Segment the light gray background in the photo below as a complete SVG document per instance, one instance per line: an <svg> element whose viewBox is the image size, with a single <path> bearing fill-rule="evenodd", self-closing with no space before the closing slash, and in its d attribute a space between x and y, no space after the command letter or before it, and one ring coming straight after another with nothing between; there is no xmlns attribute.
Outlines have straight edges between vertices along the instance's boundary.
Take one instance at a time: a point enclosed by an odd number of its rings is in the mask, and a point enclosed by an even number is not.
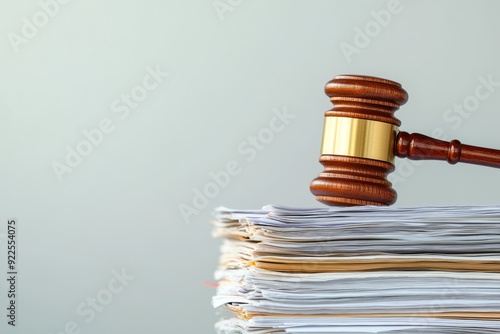
<svg viewBox="0 0 500 334"><path fill-rule="evenodd" d="M500 94L499 86L455 128L445 115L453 105L472 101L480 77L500 82L499 1L401 1L401 12L392 16L390 22L371 35L369 43L348 61L341 50L341 43L355 44L356 27L363 30L374 20L372 13L388 9L388 1L221 1L233 9L219 15L212 1L72 1L59 7L59 12L15 53L8 36L11 32L20 35L24 16L30 20L42 8L36 0L3 1L0 6L0 147L1 157L0 170L0 233L6 233L6 219L16 217L20 224L18 327L6 326L5 311L0 311L1 333L64 333L64 326L73 320L83 333L210 333L218 316L209 303L215 290L207 285L217 264L219 240L212 240L209 222L212 209L220 205L242 208L257 208L270 203L304 206L318 206L307 187L321 169L318 161L324 112L331 106L323 91L324 84L336 74L350 73L380 76L400 82L410 95L410 100L397 114L405 131L431 134L440 129L448 136L475 145L500 148L498 133ZM499 204L500 171L480 167L431 162L416 166L397 162L403 180L394 185L399 195L398 205ZM112 120L115 127L81 164L59 182L52 168L53 161L64 162L67 145L74 147L85 138L81 131L94 129L104 117ZM178 210L181 204L192 205L195 189L201 189L211 181L209 173L222 170L231 159L239 162L242 170L187 223ZM124 121L111 109L113 101L142 83L147 66L171 73ZM236 147L269 125L274 109L285 110L296 117L250 162ZM114 270L124 270L135 278L89 323L75 309L89 297L104 296ZM7 303L5 280L5 238L4 234L0 248L0 310L5 310Z"/></svg>

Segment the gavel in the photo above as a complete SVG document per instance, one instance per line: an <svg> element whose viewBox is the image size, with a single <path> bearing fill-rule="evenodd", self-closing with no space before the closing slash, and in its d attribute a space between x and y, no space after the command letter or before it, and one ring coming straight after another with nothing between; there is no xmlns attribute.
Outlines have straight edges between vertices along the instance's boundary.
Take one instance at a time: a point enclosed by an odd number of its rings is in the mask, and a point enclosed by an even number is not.
<svg viewBox="0 0 500 334"><path fill-rule="evenodd" d="M333 108L325 112L325 117L320 162L325 169L311 182L310 189L318 201L328 205L346 206L367 205L381 206L394 204L398 196L387 177L395 169L394 156L416 160L447 160L451 165L459 162L500 168L500 150L491 149L461 144L457 139L447 142L419 134L397 131L401 123L393 114L408 100L408 94L399 83L376 77L353 75L340 75L329 81L325 87L325 92L333 104Z"/></svg>

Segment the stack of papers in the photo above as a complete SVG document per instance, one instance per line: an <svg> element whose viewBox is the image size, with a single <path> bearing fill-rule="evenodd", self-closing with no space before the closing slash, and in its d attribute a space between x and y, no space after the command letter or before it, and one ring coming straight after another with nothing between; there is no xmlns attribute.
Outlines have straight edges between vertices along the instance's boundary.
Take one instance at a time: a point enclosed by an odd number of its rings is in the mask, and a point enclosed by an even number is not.
<svg viewBox="0 0 500 334"><path fill-rule="evenodd" d="M217 294L213 298L214 307L228 309L234 316L220 321L216 326L218 333L424 333L500 333L500 207L470 206L394 208L388 207L321 208L310 209L268 205L261 210L234 210L218 207L214 221L214 236L224 238L219 267L215 275L219 283Z"/></svg>

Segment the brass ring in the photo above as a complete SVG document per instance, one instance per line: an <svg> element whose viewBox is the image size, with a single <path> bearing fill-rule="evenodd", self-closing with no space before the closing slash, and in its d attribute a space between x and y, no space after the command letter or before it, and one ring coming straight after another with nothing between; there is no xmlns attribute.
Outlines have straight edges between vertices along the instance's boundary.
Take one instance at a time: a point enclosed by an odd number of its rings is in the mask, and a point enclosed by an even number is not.
<svg viewBox="0 0 500 334"><path fill-rule="evenodd" d="M394 144L398 127L392 124L365 119L325 116L321 154L329 154L372 159L394 163Z"/></svg>

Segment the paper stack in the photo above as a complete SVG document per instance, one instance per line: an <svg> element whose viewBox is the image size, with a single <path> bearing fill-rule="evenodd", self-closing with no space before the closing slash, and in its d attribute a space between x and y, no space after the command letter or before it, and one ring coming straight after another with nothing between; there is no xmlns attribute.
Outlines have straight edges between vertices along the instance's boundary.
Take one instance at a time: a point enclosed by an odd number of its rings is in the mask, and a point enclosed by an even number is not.
<svg viewBox="0 0 500 334"><path fill-rule="evenodd" d="M213 303L214 307L225 307L234 317L221 320L216 326L218 333L430 333L500 333L500 207L469 206L396 208L380 207L331 208L304 209L279 206L268 206L261 210L231 210L223 207L216 210L214 222L214 236L224 238L219 267L215 274L219 284Z"/></svg>

